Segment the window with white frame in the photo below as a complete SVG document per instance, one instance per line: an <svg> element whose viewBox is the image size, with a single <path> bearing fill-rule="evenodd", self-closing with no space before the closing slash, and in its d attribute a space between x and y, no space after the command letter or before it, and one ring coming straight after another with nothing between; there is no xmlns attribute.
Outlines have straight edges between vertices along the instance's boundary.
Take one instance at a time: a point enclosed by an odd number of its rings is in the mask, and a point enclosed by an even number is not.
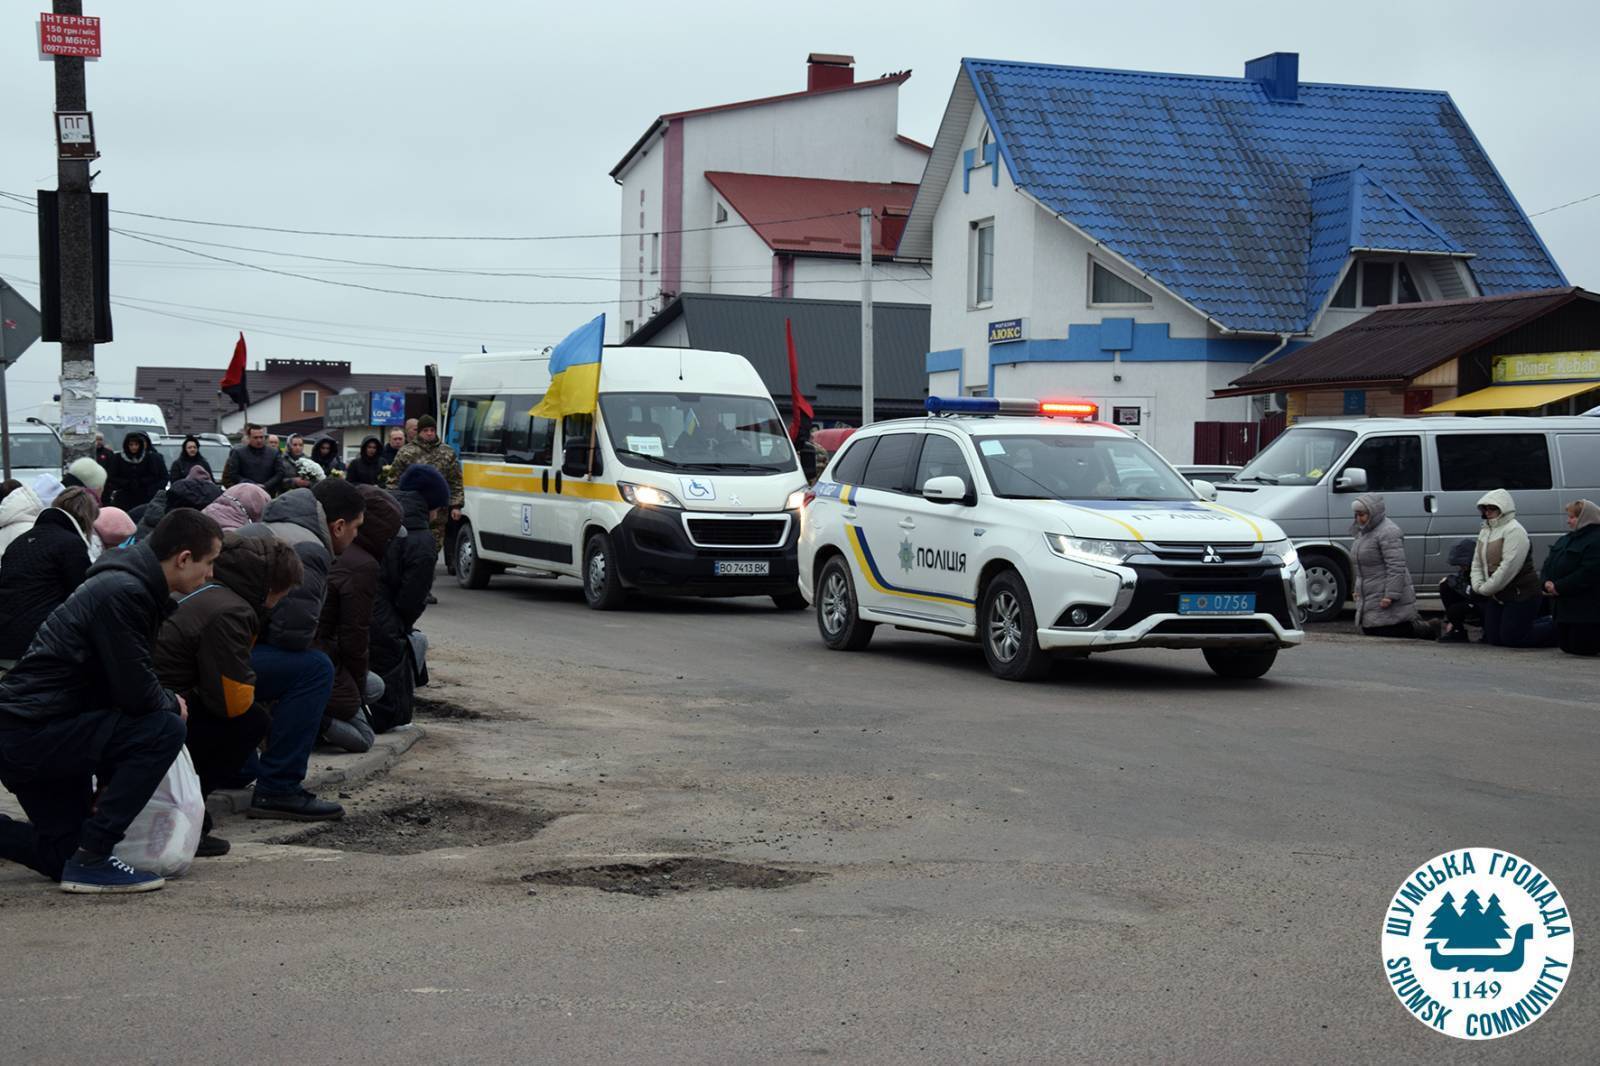
<svg viewBox="0 0 1600 1066"><path fill-rule="evenodd" d="M1150 293L1121 277L1097 261L1091 259L1090 295L1089 302L1091 306L1106 307L1151 306L1153 301Z"/></svg>
<svg viewBox="0 0 1600 1066"><path fill-rule="evenodd" d="M974 308L990 307L993 302L994 276L994 221L992 218L971 223L972 232L970 254L970 305Z"/></svg>
<svg viewBox="0 0 1600 1066"><path fill-rule="evenodd" d="M317 390L311 389L301 390L301 412L315 413L318 409L318 394Z"/></svg>
<svg viewBox="0 0 1600 1066"><path fill-rule="evenodd" d="M1407 263L1395 260L1359 260L1351 264L1331 302L1331 307L1348 309L1377 307L1387 304L1420 302L1422 297Z"/></svg>

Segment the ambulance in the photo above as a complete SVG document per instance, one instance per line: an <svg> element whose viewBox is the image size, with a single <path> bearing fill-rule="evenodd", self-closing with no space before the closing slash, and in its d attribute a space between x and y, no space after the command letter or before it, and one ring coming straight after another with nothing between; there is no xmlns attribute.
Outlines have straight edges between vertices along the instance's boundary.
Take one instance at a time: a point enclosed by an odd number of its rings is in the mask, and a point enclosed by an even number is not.
<svg viewBox="0 0 1600 1066"><path fill-rule="evenodd" d="M1281 650L1302 643L1307 583L1293 545L1274 523L1216 503L1214 485L1185 479L1148 445L1120 428L1097 422L1094 403L931 396L926 418L881 422L856 433L829 464L803 505L799 561L801 588L813 604L822 641L833 650L863 650L880 624L979 642L992 673L1007 680L1036 680L1048 672L1052 658L1134 648L1200 649L1213 672L1228 678L1261 678Z"/></svg>
<svg viewBox="0 0 1600 1066"><path fill-rule="evenodd" d="M463 524L455 541L455 572L462 587L481 590L494 574L511 569L580 579L588 606L602 611L622 607L631 592L705 596L770 596L781 609L804 609L807 603L797 588L796 548L805 479L773 400L753 367L738 354L685 349L606 347L600 361L597 417L585 414L554 420L532 415L550 384L549 351L463 356L448 398L445 438L461 458L464 488Z"/></svg>

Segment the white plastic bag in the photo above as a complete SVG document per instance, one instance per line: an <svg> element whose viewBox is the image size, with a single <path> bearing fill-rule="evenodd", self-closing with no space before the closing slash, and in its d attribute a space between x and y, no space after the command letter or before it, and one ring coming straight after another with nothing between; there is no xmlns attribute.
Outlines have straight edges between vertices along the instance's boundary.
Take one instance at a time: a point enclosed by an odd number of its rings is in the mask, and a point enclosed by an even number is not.
<svg viewBox="0 0 1600 1066"><path fill-rule="evenodd" d="M168 877L182 876L192 864L203 830L205 805L199 780L187 749L183 747L149 801L129 827L123 839L114 850L115 856L135 868Z"/></svg>

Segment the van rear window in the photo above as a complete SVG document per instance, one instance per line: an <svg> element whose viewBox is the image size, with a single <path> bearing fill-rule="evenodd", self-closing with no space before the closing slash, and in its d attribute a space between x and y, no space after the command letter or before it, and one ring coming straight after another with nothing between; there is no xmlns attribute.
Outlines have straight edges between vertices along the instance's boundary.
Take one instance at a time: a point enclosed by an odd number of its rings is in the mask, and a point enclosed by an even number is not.
<svg viewBox="0 0 1600 1066"><path fill-rule="evenodd" d="M1512 490L1550 489L1553 485L1547 435L1540 433L1442 433L1436 437L1440 472L1440 486L1443 491L1485 491L1497 488Z"/></svg>

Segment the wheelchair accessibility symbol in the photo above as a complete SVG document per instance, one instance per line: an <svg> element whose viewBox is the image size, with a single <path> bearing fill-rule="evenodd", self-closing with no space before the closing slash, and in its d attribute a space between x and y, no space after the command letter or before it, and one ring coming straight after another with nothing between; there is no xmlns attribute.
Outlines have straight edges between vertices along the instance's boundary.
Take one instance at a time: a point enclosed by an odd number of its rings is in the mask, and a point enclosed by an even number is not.
<svg viewBox="0 0 1600 1066"><path fill-rule="evenodd" d="M711 480L691 477L682 477L679 482L686 498L694 500L716 500L716 495L714 484Z"/></svg>

